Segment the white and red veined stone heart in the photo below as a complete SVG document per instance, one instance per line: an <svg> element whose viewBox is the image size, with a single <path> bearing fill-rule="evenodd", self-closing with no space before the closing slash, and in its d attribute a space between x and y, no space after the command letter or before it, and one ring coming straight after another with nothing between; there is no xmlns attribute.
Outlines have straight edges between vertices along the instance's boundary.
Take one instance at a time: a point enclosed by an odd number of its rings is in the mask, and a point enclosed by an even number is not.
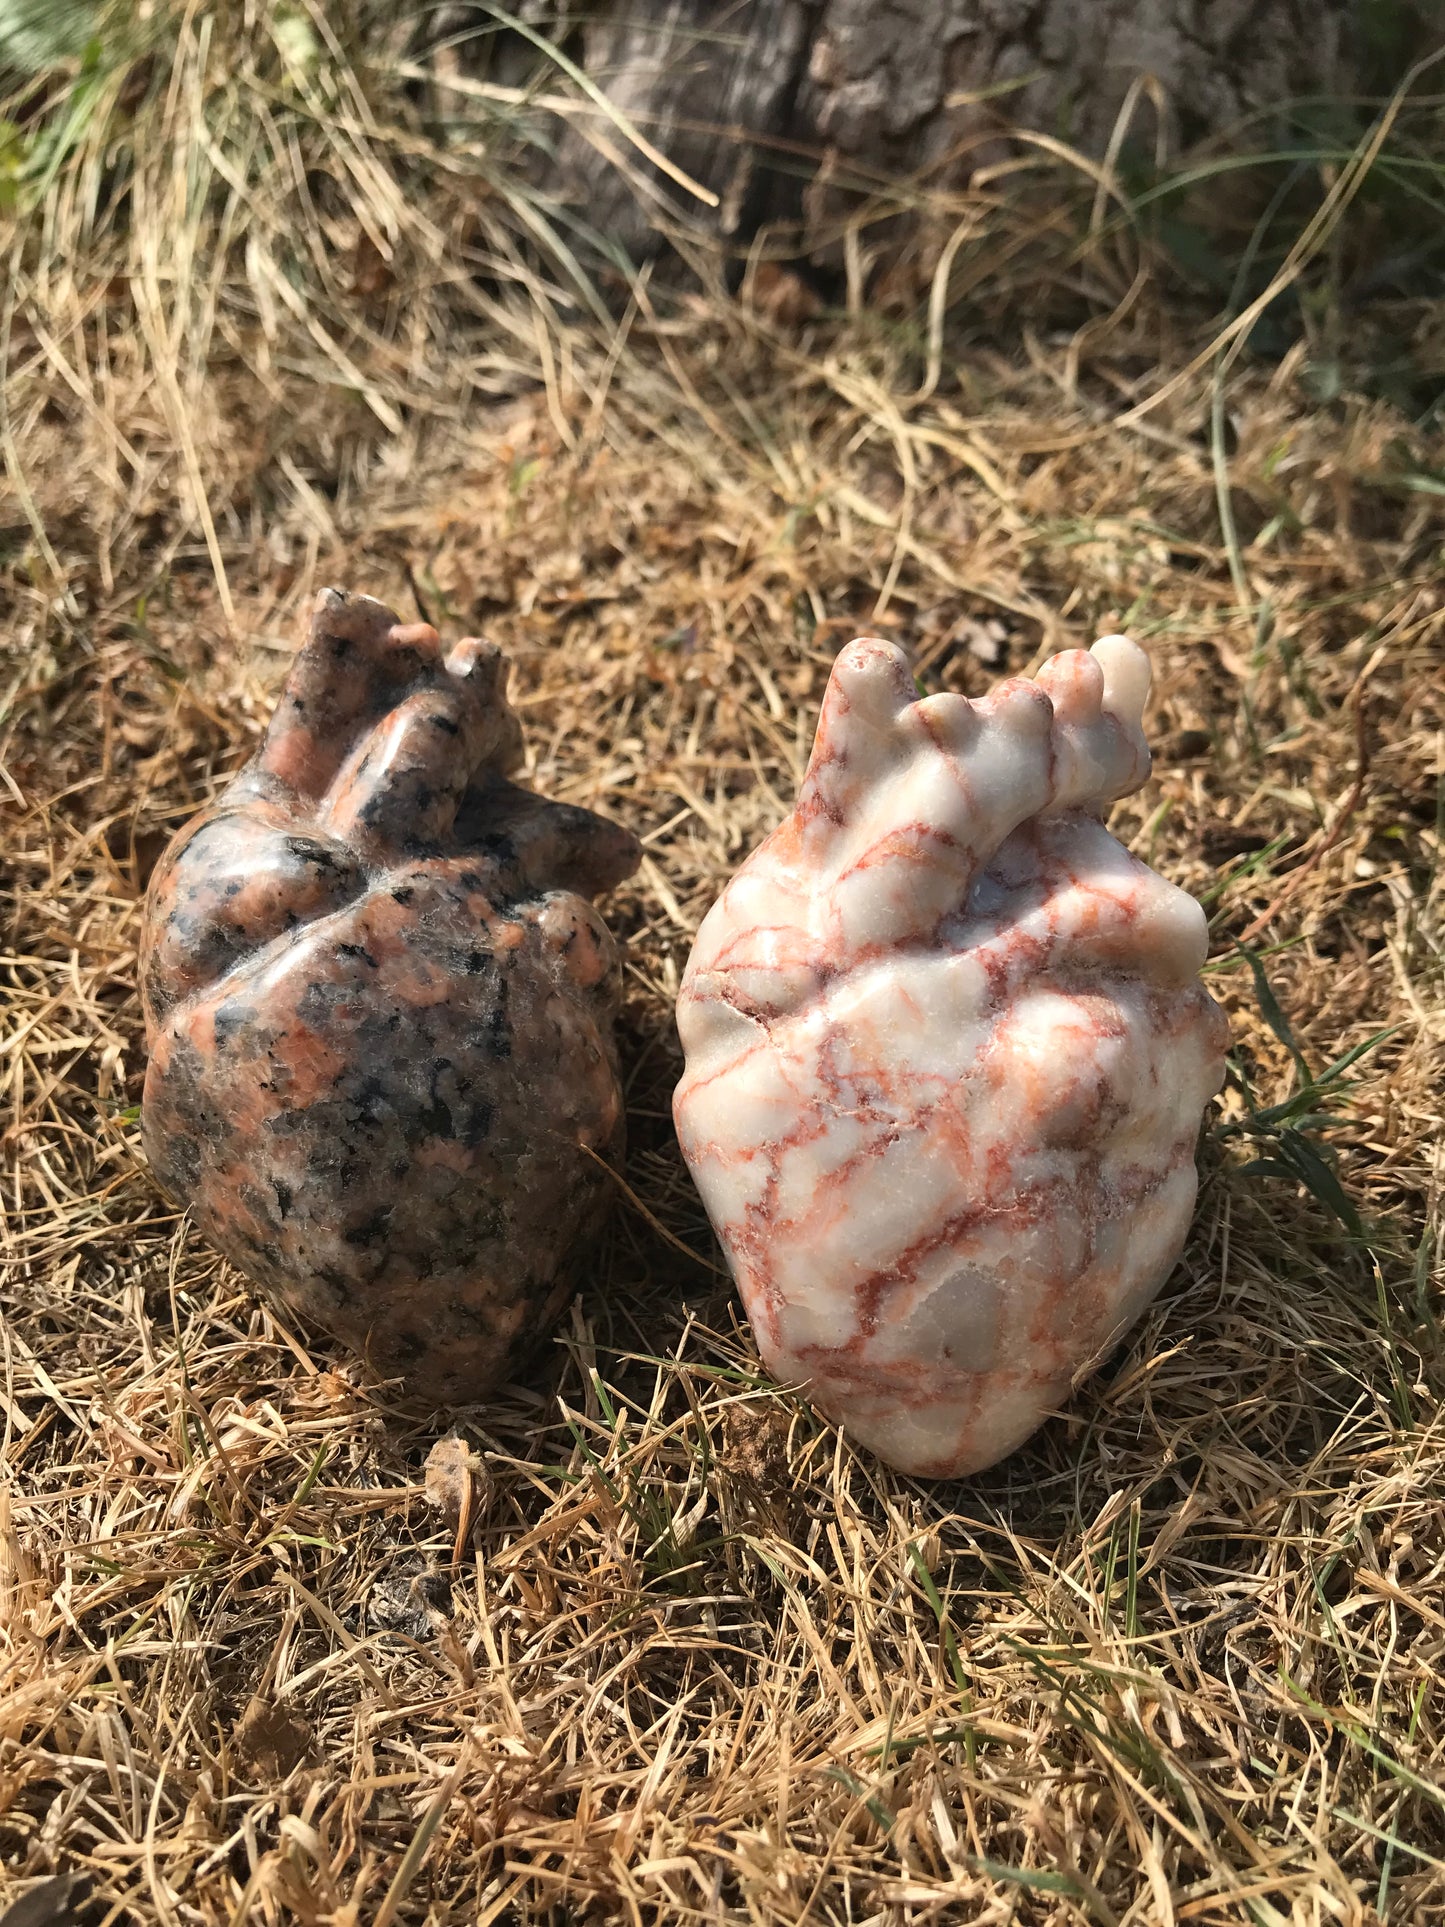
<svg viewBox="0 0 1445 1927"><path fill-rule="evenodd" d="M1203 1110L1223 1079L1225 1019L1198 980L1207 940L1200 906L1124 850L1100 821L1109 802L1140 787L1150 768L1141 719L1150 676L1145 654L1122 636L1052 658L1034 680L1010 679L979 703L951 694L918 699L902 652L881 640L857 640L837 658L797 807L735 875L699 930L677 1005L687 1067L673 1104L681 1146L734 1272L765 1364L892 1465L923 1475L958 1476L991 1464L1030 1435L1157 1292L1182 1249L1196 1196L1195 1147Z"/></svg>

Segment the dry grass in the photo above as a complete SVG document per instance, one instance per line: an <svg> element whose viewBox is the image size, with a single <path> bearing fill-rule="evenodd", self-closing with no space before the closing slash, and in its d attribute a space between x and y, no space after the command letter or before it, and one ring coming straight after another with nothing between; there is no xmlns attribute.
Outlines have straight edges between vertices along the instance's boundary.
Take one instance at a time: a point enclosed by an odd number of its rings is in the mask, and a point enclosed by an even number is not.
<svg viewBox="0 0 1445 1927"><path fill-rule="evenodd" d="M55 1871L89 1876L95 1922L921 1922L1435 1922L1445 1907L1445 1439L1439 1305L1445 1010L1445 637L1439 497L1418 433L1381 401L1311 399L1302 349L1274 367L1235 363L1216 417L1207 369L1127 420L1202 343L1142 290L1110 328L978 338L928 367L927 322L819 319L801 330L716 297L635 299L610 323L517 243L531 213L477 191L489 155L359 86L282 80L187 14L176 61L148 74L144 132L87 131L11 229L0 649L4 829L4 1482L0 1489L0 1825L6 1894ZM1206 1140L1198 1225L1178 1273L1125 1350L1026 1451L966 1486L925 1486L889 1475L760 1378L670 1133L671 997L700 913L794 792L831 655L859 628L897 635L929 684L966 690L1123 623L1154 651L1156 777L1118 812L1121 834L1209 903L1237 1070ZM335 579L498 637L511 652L540 787L613 810L645 835L649 862L612 908L631 949L624 1043L634 1132L628 1197L547 1370L482 1410L420 1424L311 1334L283 1327L155 1194L138 1153L134 1110L144 1066L133 971L140 894L160 844L255 741L312 588ZM960 260L1001 311L1041 259L1099 314L1135 277L1122 241L1077 254L978 193Z"/></svg>

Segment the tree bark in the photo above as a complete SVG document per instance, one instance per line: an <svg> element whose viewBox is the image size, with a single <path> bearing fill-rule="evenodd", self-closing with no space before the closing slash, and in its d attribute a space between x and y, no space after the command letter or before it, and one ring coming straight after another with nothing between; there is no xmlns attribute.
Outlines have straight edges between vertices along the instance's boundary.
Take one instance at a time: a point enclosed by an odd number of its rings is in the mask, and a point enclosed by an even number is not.
<svg viewBox="0 0 1445 1927"><path fill-rule="evenodd" d="M1361 0L595 0L573 20L549 0L520 0L521 17L560 47L675 166L718 197L709 210L650 161L604 115L586 110L567 122L541 173L585 209L590 224L637 261L657 253L670 223L702 224L739 251L764 227L774 245L814 261L838 259L841 228L883 183L902 181L923 195L961 186L975 169L1015 150L1009 135L1032 128L1099 157L1117 136L1165 156L1293 96L1334 93L1359 81ZM488 14L489 36L469 43L494 64L510 57Z"/></svg>

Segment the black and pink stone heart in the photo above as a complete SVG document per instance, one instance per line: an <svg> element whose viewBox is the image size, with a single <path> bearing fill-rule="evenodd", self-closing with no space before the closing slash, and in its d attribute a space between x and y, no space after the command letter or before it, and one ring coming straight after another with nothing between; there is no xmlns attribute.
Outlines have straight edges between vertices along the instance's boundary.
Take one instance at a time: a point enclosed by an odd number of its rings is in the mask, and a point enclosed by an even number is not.
<svg viewBox="0 0 1445 1927"><path fill-rule="evenodd" d="M625 1133L612 1023L620 989L616 946L589 899L630 875L640 857L635 837L592 812L548 801L507 780L522 756L521 730L504 694L505 660L492 644L468 639L444 657L432 627L402 624L378 602L328 589L318 598L309 632L260 751L211 808L183 828L156 869L147 904L140 973L151 1054L142 1109L144 1145L159 1181L241 1271L429 1399L474 1400L548 1331L569 1297L607 1208Z"/></svg>

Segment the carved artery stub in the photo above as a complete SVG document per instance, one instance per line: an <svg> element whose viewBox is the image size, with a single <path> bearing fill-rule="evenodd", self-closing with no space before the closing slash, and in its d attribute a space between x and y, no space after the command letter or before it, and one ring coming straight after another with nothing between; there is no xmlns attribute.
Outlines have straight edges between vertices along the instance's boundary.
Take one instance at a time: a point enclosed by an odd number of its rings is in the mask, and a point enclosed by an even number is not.
<svg viewBox="0 0 1445 1927"><path fill-rule="evenodd" d="M1194 1150L1203 1109L1222 1081L1225 1023L1197 978L1207 940L1200 907L1126 852L1099 820L1110 801L1140 786L1150 767L1140 721L1150 673L1141 650L1117 636L1053 658L1034 681L1010 680L977 704L951 694L917 700L902 652L881 641L855 641L837 659L797 808L741 868L702 925L682 984L677 1019L688 1063L673 1105L681 1144L736 1277L765 1363L892 1464L925 1475L963 1475L1005 1456L1068 1397L1073 1378L1137 1317L1177 1259L1196 1198Z"/></svg>
<svg viewBox="0 0 1445 1927"><path fill-rule="evenodd" d="M262 748L213 806L182 829L156 868L146 907L140 972L151 1054L142 1109L145 1149L160 1183L239 1269L425 1398L458 1403L483 1394L554 1321L574 1287L578 1262L605 1213L625 1128L612 1029L620 978L614 941L589 899L631 874L640 853L632 835L590 812L544 800L507 780L523 752L519 725L505 698L506 661L491 643L466 639L446 657L428 624L405 625L373 599L324 590Z"/></svg>

